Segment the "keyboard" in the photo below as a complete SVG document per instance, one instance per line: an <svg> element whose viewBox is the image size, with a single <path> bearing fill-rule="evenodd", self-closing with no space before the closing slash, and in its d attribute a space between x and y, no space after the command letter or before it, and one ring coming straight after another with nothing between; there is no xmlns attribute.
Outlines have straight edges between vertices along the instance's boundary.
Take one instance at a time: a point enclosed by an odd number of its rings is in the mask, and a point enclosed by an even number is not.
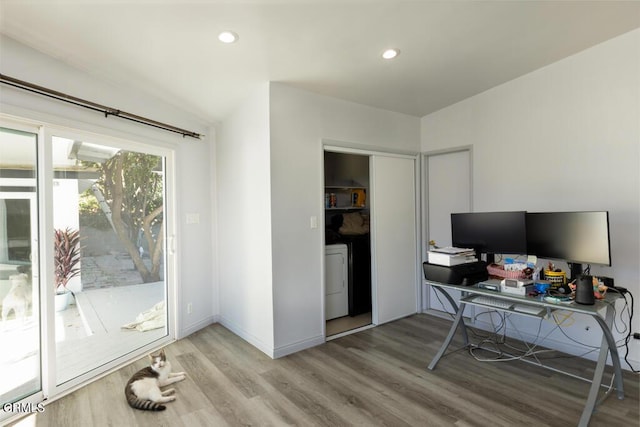
<svg viewBox="0 0 640 427"><path fill-rule="evenodd" d="M513 306L513 302L508 301L488 296L475 296L472 300L468 301L478 304L494 307L500 309L509 309Z"/></svg>
<svg viewBox="0 0 640 427"><path fill-rule="evenodd" d="M536 315L538 315L542 313L546 309L543 307L539 307L530 305L520 304L516 304L513 306L513 310L520 312Z"/></svg>

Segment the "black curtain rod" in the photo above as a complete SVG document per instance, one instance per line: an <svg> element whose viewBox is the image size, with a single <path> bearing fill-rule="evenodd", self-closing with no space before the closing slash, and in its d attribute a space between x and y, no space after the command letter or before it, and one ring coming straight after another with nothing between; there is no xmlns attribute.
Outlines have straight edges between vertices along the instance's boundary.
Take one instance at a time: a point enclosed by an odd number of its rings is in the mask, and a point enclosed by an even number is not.
<svg viewBox="0 0 640 427"><path fill-rule="evenodd" d="M184 137L191 137L197 139L201 139L203 135L143 117L105 106L89 101L46 88L1 74L0 75L0 83L45 96L68 103L102 113L107 117L111 115L124 119L168 131L180 134Z"/></svg>

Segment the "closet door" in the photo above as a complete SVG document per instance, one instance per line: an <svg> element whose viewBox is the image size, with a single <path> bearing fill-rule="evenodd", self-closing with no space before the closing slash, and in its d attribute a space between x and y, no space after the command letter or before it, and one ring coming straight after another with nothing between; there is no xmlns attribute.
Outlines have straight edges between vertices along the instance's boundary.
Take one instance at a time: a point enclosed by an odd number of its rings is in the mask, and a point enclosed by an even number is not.
<svg viewBox="0 0 640 427"><path fill-rule="evenodd" d="M373 322L378 325L418 312L417 237L416 196L416 159L411 157L376 155L371 157L371 181L372 203L371 226L372 248L372 268Z"/></svg>

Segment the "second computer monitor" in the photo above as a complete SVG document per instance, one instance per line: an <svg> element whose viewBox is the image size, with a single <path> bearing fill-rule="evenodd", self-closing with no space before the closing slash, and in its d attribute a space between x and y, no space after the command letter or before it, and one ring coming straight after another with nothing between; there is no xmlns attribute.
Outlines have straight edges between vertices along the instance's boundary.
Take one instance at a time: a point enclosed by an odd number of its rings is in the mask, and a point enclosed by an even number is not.
<svg viewBox="0 0 640 427"><path fill-rule="evenodd" d="M488 255L489 262L493 254L527 254L526 215L526 211L514 211L510 212L487 212L451 213L452 243L454 247L474 248L478 254L483 253Z"/></svg>

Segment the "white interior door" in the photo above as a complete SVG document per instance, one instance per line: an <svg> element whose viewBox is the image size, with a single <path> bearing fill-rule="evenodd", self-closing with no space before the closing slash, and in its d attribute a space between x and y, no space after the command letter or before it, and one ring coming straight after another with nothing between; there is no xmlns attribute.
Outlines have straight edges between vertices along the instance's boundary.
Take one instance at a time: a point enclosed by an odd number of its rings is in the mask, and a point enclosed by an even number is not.
<svg viewBox="0 0 640 427"><path fill-rule="evenodd" d="M469 148L464 150L426 155L425 176L426 181L425 186L427 192L426 215L427 233L425 241L434 240L438 246L450 246L452 242L451 237L451 225L450 214L454 212L468 212L472 209L471 174L471 154ZM423 293L428 296L425 302L427 308L443 311L452 311L448 303L443 304L429 285L429 292ZM426 259L426 252L423 257Z"/></svg>
<svg viewBox="0 0 640 427"><path fill-rule="evenodd" d="M371 157L371 199L372 277L372 315L374 324L381 324L418 312L418 282L416 200L416 159L411 157L376 155Z"/></svg>

